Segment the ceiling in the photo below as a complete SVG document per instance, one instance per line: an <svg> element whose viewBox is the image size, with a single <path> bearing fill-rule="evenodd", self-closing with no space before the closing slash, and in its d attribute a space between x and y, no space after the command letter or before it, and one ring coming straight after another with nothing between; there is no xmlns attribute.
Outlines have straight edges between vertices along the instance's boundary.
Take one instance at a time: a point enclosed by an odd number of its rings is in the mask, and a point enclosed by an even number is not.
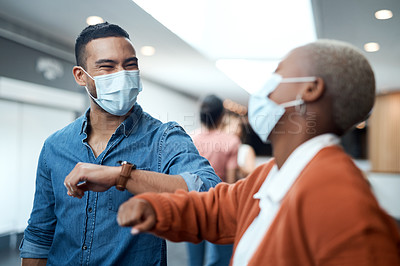
<svg viewBox="0 0 400 266"><path fill-rule="evenodd" d="M41 34L55 41L64 45L66 51L72 55L75 38L86 25L86 17L93 15L100 16L110 22L118 24L129 32L134 45L137 49L145 45L153 45L156 49L156 55L149 57L138 55L143 78L162 85L167 88L198 98L210 93L214 93L224 98L229 98L239 103L247 105L248 93L230 79L216 67L217 54L210 55L188 44L130 0L76 0L60 1L38 0L0 0L0 17L4 20ZM372 41L379 42L381 50L375 53L365 53L374 68L377 78L377 86L381 92L400 89L400 0L312 0L316 31L318 38L329 38L343 40L351 43L362 49L364 44ZM381 9L389 9L393 11L394 18L380 22L374 18L374 12ZM220 58L235 57L219 46L221 54ZM247 38L269 33L251 30ZM251 60L264 60L266 55L261 55L257 59L257 53L252 52ZM224 37L224 32L221 32L220 40ZM242 47L248 51L250 47ZM288 5L287 10L293 10ZM267 42L264 47L269 47Z"/></svg>
<svg viewBox="0 0 400 266"><path fill-rule="evenodd" d="M319 38L328 38L341 40L349 42L363 50L364 43L373 42L379 42L381 49L375 53L370 53L364 52L371 64L375 72L378 90L383 93L393 90L400 90L400 0L312 0L316 22L317 33ZM394 14L392 18L388 20L376 20L373 13L382 9L390 9Z"/></svg>

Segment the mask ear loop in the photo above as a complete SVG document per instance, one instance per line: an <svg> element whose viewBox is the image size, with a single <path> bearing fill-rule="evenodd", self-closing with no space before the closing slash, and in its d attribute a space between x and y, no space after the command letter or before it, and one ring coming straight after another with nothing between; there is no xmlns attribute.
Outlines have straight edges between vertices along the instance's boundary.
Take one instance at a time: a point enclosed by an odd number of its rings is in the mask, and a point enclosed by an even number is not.
<svg viewBox="0 0 400 266"><path fill-rule="evenodd" d="M95 81L93 77L89 74L88 73L83 67L79 66L80 69L90 78L94 81ZM96 102L97 99L90 93L86 85L85 88L90 97Z"/></svg>
<svg viewBox="0 0 400 266"><path fill-rule="evenodd" d="M85 74L93 80L95 79L89 74L88 73L83 67L79 66L78 66Z"/></svg>
<svg viewBox="0 0 400 266"><path fill-rule="evenodd" d="M306 105L300 94L299 93L296 97L296 101L301 102L303 102L299 105L296 105L295 108L296 112L297 112L301 115L303 116L306 112Z"/></svg>

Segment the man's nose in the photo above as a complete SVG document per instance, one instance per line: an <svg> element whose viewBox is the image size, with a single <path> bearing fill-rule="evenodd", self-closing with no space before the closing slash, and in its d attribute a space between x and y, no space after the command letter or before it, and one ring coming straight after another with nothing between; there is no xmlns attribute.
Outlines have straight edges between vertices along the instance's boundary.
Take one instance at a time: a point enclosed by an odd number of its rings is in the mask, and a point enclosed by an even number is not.
<svg viewBox="0 0 400 266"><path fill-rule="evenodd" d="M116 72L122 71L125 70L124 66L122 65L117 65L116 68Z"/></svg>

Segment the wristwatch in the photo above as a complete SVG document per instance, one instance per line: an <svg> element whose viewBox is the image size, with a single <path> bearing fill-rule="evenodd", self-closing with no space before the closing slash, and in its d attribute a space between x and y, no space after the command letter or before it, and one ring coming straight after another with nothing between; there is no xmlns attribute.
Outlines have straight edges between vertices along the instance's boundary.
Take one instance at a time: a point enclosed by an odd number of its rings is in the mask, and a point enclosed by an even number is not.
<svg viewBox="0 0 400 266"><path fill-rule="evenodd" d="M136 165L128 162L126 161L118 161L118 162L122 167L121 172L116 184L116 188L121 191L123 191L126 189L126 185L128 180L130 177L131 171L136 169Z"/></svg>

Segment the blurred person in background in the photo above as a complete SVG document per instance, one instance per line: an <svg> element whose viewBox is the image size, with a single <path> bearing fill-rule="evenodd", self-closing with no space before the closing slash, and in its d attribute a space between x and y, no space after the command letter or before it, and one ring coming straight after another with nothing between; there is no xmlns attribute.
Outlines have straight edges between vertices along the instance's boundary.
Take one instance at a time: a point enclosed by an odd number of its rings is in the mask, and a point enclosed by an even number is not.
<svg viewBox="0 0 400 266"><path fill-rule="evenodd" d="M400 235L395 221L379 205L361 171L339 145L339 137L366 118L373 106L375 97L375 80L373 70L362 52L347 43L331 40L320 40L292 50L280 63L275 72L258 92L250 96L249 105L249 120L254 130L264 142L270 139L273 149L273 158L244 179L232 184L221 183L207 192L145 193L135 197L121 205L118 215L118 223L122 226L132 227L132 234L147 231L174 241L184 241L198 242L204 239L219 244L234 243L233 266L252 265L272 265L276 266L331 265L382 266L400 265Z"/></svg>
<svg viewBox="0 0 400 266"><path fill-rule="evenodd" d="M226 133L222 128L222 123L224 115L224 109L222 100L218 97L214 95L208 95L202 100L200 108L200 119L202 127L193 134L192 138L201 156L205 157L209 162L223 182L232 183L236 182L236 175L238 171L237 155L240 144L238 136ZM203 263L208 266L214 265L217 266L229 265L230 258L232 254L233 245L222 245L212 244L206 241L204 241L199 244L188 243L189 263L190 266L203 266Z"/></svg>
<svg viewBox="0 0 400 266"><path fill-rule="evenodd" d="M238 158L237 156L238 170L236 176L237 180L244 178L252 172L256 167L256 155L253 147L246 143L247 136L248 130L249 125L245 121L245 117L239 115L235 113L230 111L226 111L223 120L222 126L223 130L229 134L234 134L238 136L241 141L241 144L238 150Z"/></svg>
<svg viewBox="0 0 400 266"><path fill-rule="evenodd" d="M118 226L116 217L119 206L134 195L149 191L160 192L164 191L173 192L177 189L203 191L215 186L220 181L206 159L200 156L191 139L176 122L163 123L147 114L136 102L138 94L142 89L139 73L138 61L135 50L127 32L117 25L105 22L85 28L77 38L75 48L77 65L73 69L73 74L77 83L85 87L90 99L90 108L78 119L50 136L44 143L38 163L35 196L33 208L20 248L22 265L166 265L166 244L164 240L149 234L131 236L127 230Z"/></svg>

